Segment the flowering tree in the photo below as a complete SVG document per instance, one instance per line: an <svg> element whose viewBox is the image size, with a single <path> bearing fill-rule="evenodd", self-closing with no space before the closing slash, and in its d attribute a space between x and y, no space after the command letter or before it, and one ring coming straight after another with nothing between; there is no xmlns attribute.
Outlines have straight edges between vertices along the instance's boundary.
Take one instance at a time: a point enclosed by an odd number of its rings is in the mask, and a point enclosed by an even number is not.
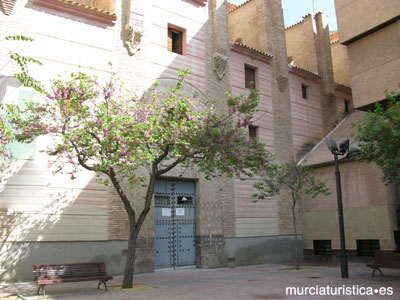
<svg viewBox="0 0 400 300"><path fill-rule="evenodd" d="M14 137L10 125L9 121L14 118L19 116L19 110L18 106L12 104L6 103L0 103L0 158L8 157L9 153L6 148L8 144L14 140ZM17 73L15 77L19 77L20 81L24 79L21 77L27 76L26 70L26 66L28 61L32 62L36 61L34 59L19 55L15 53L11 53L10 57L18 63L21 68L21 73ZM7 40L32 41L32 39L27 38L23 36L9 36L4 38ZM20 75L23 73L24 75Z"/></svg>
<svg viewBox="0 0 400 300"><path fill-rule="evenodd" d="M4 103L0 103L0 113L1 111L0 118L0 158L8 157L10 155L9 154L6 147L9 143L13 141L14 137L9 122L10 120L19 116L19 109L17 106L10 104Z"/></svg>
<svg viewBox="0 0 400 300"><path fill-rule="evenodd" d="M326 195L330 194L329 189L325 186L325 182L318 178L318 173L313 170L310 166L301 165L294 161L289 163L278 166L274 166L275 170L275 175L271 176L273 173L264 177L261 181L257 181L254 185L259 191L259 194L254 194L253 197L255 197L259 200L279 194L281 189L284 188L288 189L292 198L292 207L293 227L295 235L295 255L296 269L299 270L298 245L298 241L296 219L296 204L301 201L304 194L312 196L314 198L320 194Z"/></svg>
<svg viewBox="0 0 400 300"><path fill-rule="evenodd" d="M45 103L28 102L23 116L15 121L17 131L16 138L22 142L31 142L36 136L50 134L57 137L55 144L47 150L47 154L65 158L73 168L69 173L73 179L80 167L104 175L106 180L102 179L102 184L114 186L126 210L129 220L128 249L123 288L132 288L135 260L135 246L140 230L151 207L156 179L179 165L183 167L195 167L208 178L224 174L229 176L242 175L252 176L260 169L271 170L271 156L265 149L263 144L249 138L247 128L258 106L258 97L232 97L227 93L228 114L217 114L213 103L189 96L183 93L184 79L188 72L181 72L176 86L163 93L157 93L155 89L150 89L141 97L116 95L117 82L113 75L108 83L101 87L96 77L81 73L73 74L65 81L58 79L52 81L52 92L43 91L45 98ZM147 190L143 197L144 205L142 211L136 211L127 197L127 188L136 184L146 184ZM137 176L139 170L147 170L148 176ZM63 169L65 165L59 164L59 170ZM125 185L126 180L130 185Z"/></svg>

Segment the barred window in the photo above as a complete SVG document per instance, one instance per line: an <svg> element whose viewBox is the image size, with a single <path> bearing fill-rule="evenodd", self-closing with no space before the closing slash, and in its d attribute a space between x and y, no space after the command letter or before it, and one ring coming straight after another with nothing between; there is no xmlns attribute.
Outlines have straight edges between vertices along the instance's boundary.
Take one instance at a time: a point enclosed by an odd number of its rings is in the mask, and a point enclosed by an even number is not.
<svg viewBox="0 0 400 300"><path fill-rule="evenodd" d="M380 245L379 240L357 240L357 255L360 256L373 256L380 251Z"/></svg>
<svg viewBox="0 0 400 300"><path fill-rule="evenodd" d="M331 240L313 240L313 250L314 248L313 254L316 255L331 255L332 253L332 251Z"/></svg>

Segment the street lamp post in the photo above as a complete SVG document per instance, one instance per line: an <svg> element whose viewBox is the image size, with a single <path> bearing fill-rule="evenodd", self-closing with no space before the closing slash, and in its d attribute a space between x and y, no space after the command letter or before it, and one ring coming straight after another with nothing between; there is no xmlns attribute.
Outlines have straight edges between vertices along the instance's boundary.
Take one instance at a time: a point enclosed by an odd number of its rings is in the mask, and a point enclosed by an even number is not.
<svg viewBox="0 0 400 300"><path fill-rule="evenodd" d="M334 156L335 164L336 185L337 189L338 214L339 216L339 228L340 232L341 252L340 256L341 266L341 278L348 278L348 265L346 252L345 241L344 221L343 216L343 209L342 200L341 185L340 176L338 155L342 155L349 154L349 139L339 144L339 148L336 143L332 138L326 137L326 141L329 149Z"/></svg>

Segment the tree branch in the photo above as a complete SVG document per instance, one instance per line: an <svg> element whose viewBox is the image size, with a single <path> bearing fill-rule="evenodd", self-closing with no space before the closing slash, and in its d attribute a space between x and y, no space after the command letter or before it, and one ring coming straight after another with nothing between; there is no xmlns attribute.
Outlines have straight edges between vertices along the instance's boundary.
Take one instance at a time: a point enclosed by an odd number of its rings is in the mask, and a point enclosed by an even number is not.
<svg viewBox="0 0 400 300"><path fill-rule="evenodd" d="M171 145L167 145L166 149L165 149L163 154L162 154L157 158L153 164L153 166L157 167L160 162L166 157L167 157L167 156L169 152L169 146Z"/></svg>
<svg viewBox="0 0 400 300"><path fill-rule="evenodd" d="M157 177L162 175L163 174L167 173L169 171L175 167L179 164L181 163L186 159L179 159L177 160L173 163L169 165L169 166L162 170L158 170L156 173L156 175Z"/></svg>
<svg viewBox="0 0 400 300"><path fill-rule="evenodd" d="M70 117L67 117L63 123L62 129L61 132L63 134L65 134L66 129L67 125L70 120Z"/></svg>
<svg viewBox="0 0 400 300"><path fill-rule="evenodd" d="M71 145L73 146L77 155L77 158L80 165L84 168L90 171L95 171L95 169L94 168L89 166L85 163L83 158L81 157L82 155L85 156L79 150L75 143L74 143L70 140Z"/></svg>
<svg viewBox="0 0 400 300"><path fill-rule="evenodd" d="M80 155L77 156L79 164L84 168L90 171L95 171L95 169L94 168L87 165L80 156Z"/></svg>
<svg viewBox="0 0 400 300"><path fill-rule="evenodd" d="M135 225L135 232L138 234L144 222L146 217L150 210L151 206L151 202L153 197L156 178L157 177L156 173L157 165L153 163L152 170L152 171L150 175L150 181L147 190L145 199L145 203L144 207L139 216L138 219L137 223Z"/></svg>
<svg viewBox="0 0 400 300"><path fill-rule="evenodd" d="M87 132L101 145L102 144L100 139L98 138L96 134L90 131Z"/></svg>
<svg viewBox="0 0 400 300"><path fill-rule="evenodd" d="M112 183L124 205L125 209L128 214L130 222L136 223L135 216L135 212L130 203L127 197L121 187L116 177L116 175L112 167L110 170L107 175L108 175L111 180Z"/></svg>

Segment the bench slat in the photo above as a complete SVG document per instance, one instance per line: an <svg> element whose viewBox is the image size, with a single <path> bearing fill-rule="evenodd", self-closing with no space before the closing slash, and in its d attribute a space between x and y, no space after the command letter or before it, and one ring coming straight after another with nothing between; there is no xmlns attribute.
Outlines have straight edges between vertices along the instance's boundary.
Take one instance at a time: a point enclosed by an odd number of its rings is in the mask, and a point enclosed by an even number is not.
<svg viewBox="0 0 400 300"><path fill-rule="evenodd" d="M66 266L83 265L104 265L104 262L86 262L84 263L74 263L56 264L35 264L31 265L34 267L51 266L59 266L63 267Z"/></svg>
<svg viewBox="0 0 400 300"><path fill-rule="evenodd" d="M92 277L87 276L85 277L63 278L51 278L41 279L37 280L37 283L40 284L48 284L55 283L70 282L88 281L101 280L110 280L114 278L111 276L90 276Z"/></svg>

